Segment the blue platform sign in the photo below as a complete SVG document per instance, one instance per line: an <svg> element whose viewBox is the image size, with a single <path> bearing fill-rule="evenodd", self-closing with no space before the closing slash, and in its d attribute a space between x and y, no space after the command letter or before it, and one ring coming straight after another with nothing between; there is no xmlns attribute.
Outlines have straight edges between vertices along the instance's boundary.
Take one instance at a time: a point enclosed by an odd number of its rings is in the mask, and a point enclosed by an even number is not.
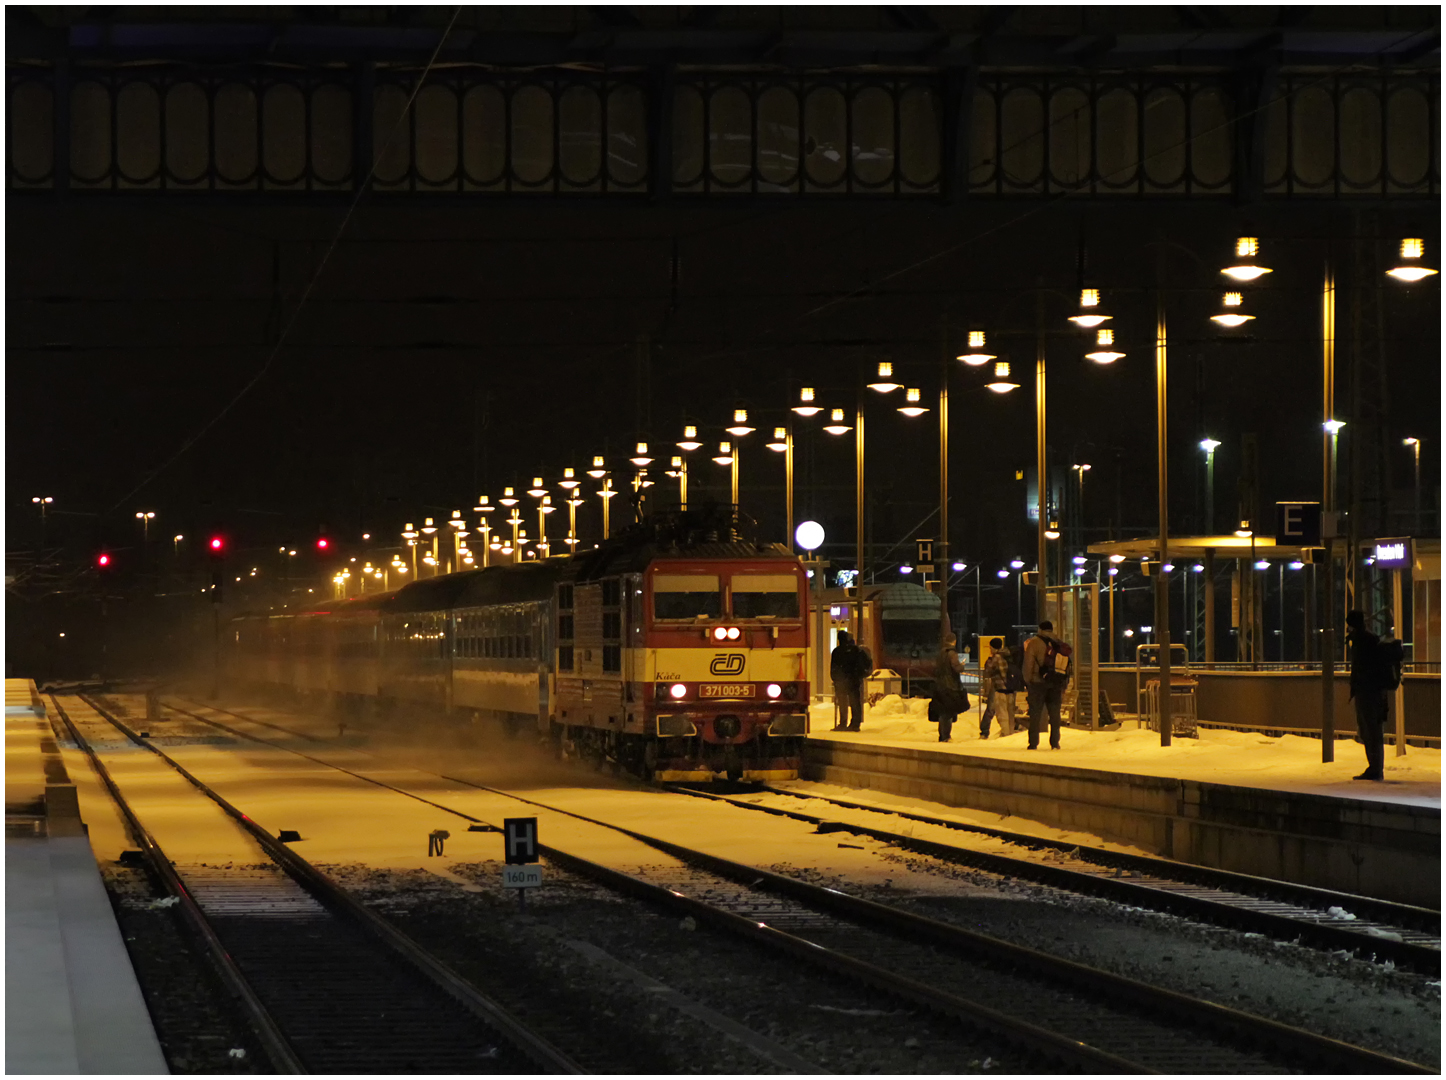
<svg viewBox="0 0 1446 1080"><path fill-rule="evenodd" d="M1277 506L1276 543L1281 546L1294 547L1319 547L1321 543L1321 507L1319 502L1278 502Z"/></svg>

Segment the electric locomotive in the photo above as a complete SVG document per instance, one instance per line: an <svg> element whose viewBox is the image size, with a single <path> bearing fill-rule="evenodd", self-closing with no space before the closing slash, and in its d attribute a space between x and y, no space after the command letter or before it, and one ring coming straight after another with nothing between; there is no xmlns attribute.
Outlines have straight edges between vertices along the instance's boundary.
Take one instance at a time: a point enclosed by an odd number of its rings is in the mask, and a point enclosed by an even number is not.
<svg viewBox="0 0 1446 1080"><path fill-rule="evenodd" d="M372 707L385 716L422 708L447 717L497 720L513 735L529 728L553 742L560 753L613 764L659 780L778 779L796 778L809 721L807 577L799 560L779 545L762 546L740 539L733 518L685 512L651 518L586 554L462 572L410 584L393 594L318 605L301 613L243 616L233 621L231 676L345 708Z"/></svg>
<svg viewBox="0 0 1446 1080"><path fill-rule="evenodd" d="M557 637L553 723L555 735L586 756L615 760L633 772L663 780L711 780L719 773L735 779L796 778L809 719L807 577L799 560L780 545L760 546L737 539L732 530L717 531L685 512L637 526L618 540L573 560L556 585Z"/></svg>

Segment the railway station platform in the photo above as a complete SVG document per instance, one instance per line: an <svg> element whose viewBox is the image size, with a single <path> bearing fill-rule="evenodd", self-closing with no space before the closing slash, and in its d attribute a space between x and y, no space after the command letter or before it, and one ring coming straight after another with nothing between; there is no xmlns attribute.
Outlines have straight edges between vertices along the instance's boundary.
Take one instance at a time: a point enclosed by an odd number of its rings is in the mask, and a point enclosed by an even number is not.
<svg viewBox="0 0 1446 1080"><path fill-rule="evenodd" d="M5 736L5 934L6 1000L5 1073L10 1074L164 1074L169 1072L79 813L79 803L43 702L30 679L6 679Z"/></svg>
<svg viewBox="0 0 1446 1080"><path fill-rule="evenodd" d="M1116 730L1063 729L1060 751L1050 751L1046 731L1037 750L1028 751L1026 731L980 740L978 708L960 715L948 743L939 743L937 726L927 720L927 700L888 697L866 710L861 732L833 731L833 705L813 705L803 777L853 789L965 808L993 818L995 827L1017 831L1026 822L1075 831L1180 861L1437 908L1440 904L1440 749L1412 747L1400 757L1387 745L1384 783L1353 779L1366 766L1362 746L1347 738L1335 742L1335 762L1322 764L1319 739L1201 728L1198 738L1174 737L1169 748L1159 746L1159 733L1127 723Z"/></svg>

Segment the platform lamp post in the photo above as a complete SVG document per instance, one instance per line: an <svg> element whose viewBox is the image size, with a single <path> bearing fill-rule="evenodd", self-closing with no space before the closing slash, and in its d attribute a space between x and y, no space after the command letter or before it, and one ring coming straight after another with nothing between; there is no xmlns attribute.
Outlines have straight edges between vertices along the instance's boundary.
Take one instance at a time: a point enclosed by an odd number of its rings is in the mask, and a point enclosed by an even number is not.
<svg viewBox="0 0 1446 1080"><path fill-rule="evenodd" d="M1385 273L1394 279L1409 284L1413 284L1437 274L1437 270L1424 266L1420 261L1424 253L1424 241L1420 238L1408 238L1401 241L1399 264ZM1423 536L1422 497L1420 462L1421 441L1413 436L1403 439L1403 445L1412 447L1414 454L1414 514L1415 520L1414 535Z"/></svg>
<svg viewBox="0 0 1446 1080"><path fill-rule="evenodd" d="M432 576L437 576L439 565L438 545L437 534L438 530L432 517L426 517L421 532L426 538L430 538L430 556L424 555L423 562L432 567L433 572Z"/></svg>
<svg viewBox="0 0 1446 1080"><path fill-rule="evenodd" d="M610 535L609 520L609 499L617 493L611 488L611 481L602 456L594 456L592 460L592 467L587 471L587 475L591 478L603 481L602 487L597 493L601 499L602 507L602 540L606 541Z"/></svg>
<svg viewBox="0 0 1446 1080"><path fill-rule="evenodd" d="M576 477L575 469L567 466L564 470L563 479L559 481L559 485L565 492L565 500L569 508L569 526L565 543L567 544L569 553L575 552L578 541L576 530L576 517L577 509L582 503L577 491L581 483Z"/></svg>
<svg viewBox="0 0 1446 1080"><path fill-rule="evenodd" d="M1204 530L1205 535L1213 535L1214 499L1214 458L1216 449L1221 445L1220 441L1208 437L1201 440L1199 445L1206 455L1206 500Z"/></svg>
<svg viewBox="0 0 1446 1080"><path fill-rule="evenodd" d="M697 427L693 425L685 425L682 439L676 441L676 446L686 455L701 448L703 444L698 438ZM680 497L680 509L686 512L688 505L687 485L688 481L688 470L686 456L682 456L675 467L678 474Z"/></svg>
<svg viewBox="0 0 1446 1080"><path fill-rule="evenodd" d="M1020 559L1013 559L1010 564L1010 568L1014 571L1017 585L1017 602L1016 627L1022 625L1022 590L1024 561ZM1003 578L1008 576L1008 572L1001 571L999 575Z"/></svg>
<svg viewBox="0 0 1446 1080"><path fill-rule="evenodd" d="M636 443L634 455L628 460L636 467L632 483L634 494L634 502L633 509L635 521L641 521L643 514L643 492L646 487L652 486L652 482L647 479L647 467L654 459L650 454L647 442L640 441Z"/></svg>
<svg viewBox="0 0 1446 1080"><path fill-rule="evenodd" d="M741 439L754 432L755 428L749 425L747 409L738 408L734 410L732 424L725 429L735 440L731 458L731 498L736 514L740 504L740 459Z"/></svg>
<svg viewBox="0 0 1446 1080"><path fill-rule="evenodd" d="M791 425L773 428L773 438L765 445L771 451L784 454L785 474L785 501L786 505L785 540L791 553L796 539L793 534L794 504L793 457L793 444Z"/></svg>
<svg viewBox="0 0 1446 1080"><path fill-rule="evenodd" d="M1123 562L1125 557L1119 554L1109 556L1110 564L1107 573L1109 584L1108 609L1109 635L1110 639L1109 652L1109 662L1116 663L1115 604L1116 583L1119 575L1119 564Z"/></svg>
<svg viewBox="0 0 1446 1080"><path fill-rule="evenodd" d="M453 551L450 569L454 571L461 569L461 555L462 541L468 534L466 530L466 523L459 510L454 510L447 524L452 531L453 545Z"/></svg>
<svg viewBox="0 0 1446 1080"><path fill-rule="evenodd" d="M550 499L541 477L534 477L532 486L527 493L537 501L539 531L538 548L543 558L546 554L548 549L546 533L546 521L545 514L553 511L550 505ZM542 510L545 504L549 507L546 511Z"/></svg>
<svg viewBox="0 0 1446 1080"><path fill-rule="evenodd" d="M41 526L41 543L43 547L46 542L46 535L47 513L49 508L54 502L54 498L49 496L37 496L32 498L32 504L38 506L40 512Z"/></svg>
<svg viewBox="0 0 1446 1080"><path fill-rule="evenodd" d="M178 566L180 561L179 556L179 545L184 539L184 534L177 534L173 536L173 557Z"/></svg>
<svg viewBox="0 0 1446 1080"><path fill-rule="evenodd" d="M411 551L412 574L416 581L418 573L418 540L420 535L416 530L413 523L407 523L401 534Z"/></svg>
<svg viewBox="0 0 1446 1080"><path fill-rule="evenodd" d="M812 697L821 700L827 671L824 658L828 655L827 624L827 611L824 603L825 571L828 564L819 558L815 553L825 540L825 531L819 523L812 521L804 521L796 528L793 539L805 553L803 560L813 580L814 627L811 635L813 660L812 683Z"/></svg>
<svg viewBox="0 0 1446 1080"><path fill-rule="evenodd" d="M490 565L491 539L492 530L486 515L495 512L495 508L486 494L479 496L477 505L473 508L476 513L483 515L479 520L478 528L483 538L483 567L485 568Z"/></svg>

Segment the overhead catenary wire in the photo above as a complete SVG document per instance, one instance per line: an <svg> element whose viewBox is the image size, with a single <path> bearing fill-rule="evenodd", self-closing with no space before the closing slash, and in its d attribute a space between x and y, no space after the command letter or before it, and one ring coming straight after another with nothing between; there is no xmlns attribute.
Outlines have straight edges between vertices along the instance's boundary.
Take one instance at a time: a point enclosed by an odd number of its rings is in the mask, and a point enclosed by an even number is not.
<svg viewBox="0 0 1446 1080"><path fill-rule="evenodd" d="M361 200L367 192L377 169L412 110L415 100L462 11L461 5L455 7L428 61L418 77L404 107L400 112L381 148L377 151L342 220L306 285L299 300L262 365L247 383L216 413L168 458L114 504L110 512L116 511L178 460L237 405L270 371L289 337L301 312L325 269Z"/></svg>

